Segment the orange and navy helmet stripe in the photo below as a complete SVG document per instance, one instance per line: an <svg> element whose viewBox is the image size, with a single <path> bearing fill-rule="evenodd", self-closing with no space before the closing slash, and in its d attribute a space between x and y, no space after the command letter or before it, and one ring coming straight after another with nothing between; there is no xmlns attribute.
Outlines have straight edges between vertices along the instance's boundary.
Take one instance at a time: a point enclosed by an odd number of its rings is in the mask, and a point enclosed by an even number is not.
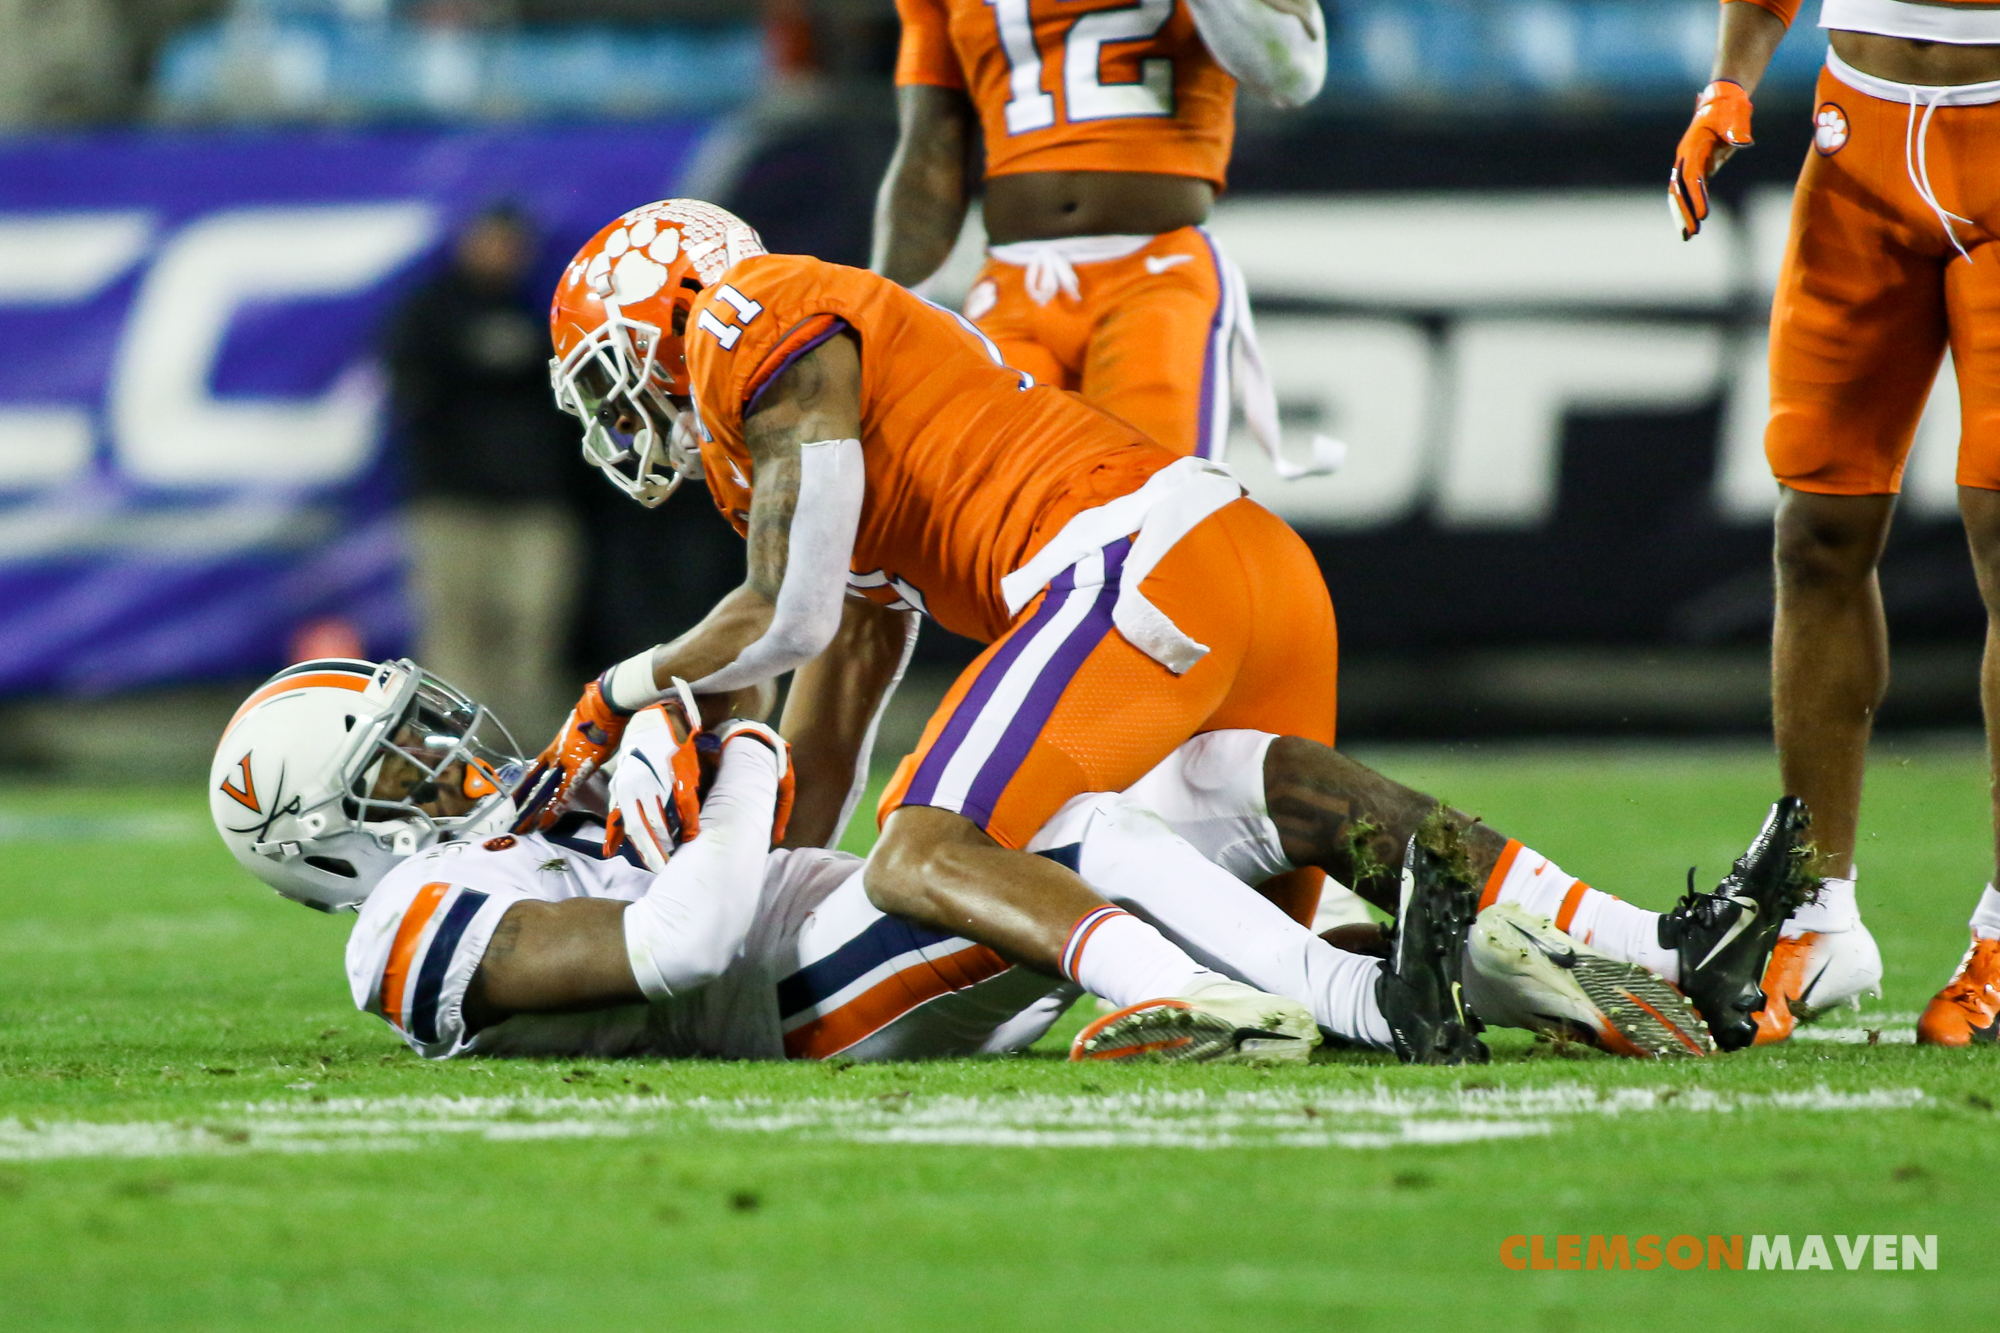
<svg viewBox="0 0 2000 1333"><path fill-rule="evenodd" d="M367 690L377 668L373 663L340 659L301 663L275 675L248 698L233 715L223 733L225 738L250 710L268 699L293 690L320 687L340 688L359 692Z"/></svg>

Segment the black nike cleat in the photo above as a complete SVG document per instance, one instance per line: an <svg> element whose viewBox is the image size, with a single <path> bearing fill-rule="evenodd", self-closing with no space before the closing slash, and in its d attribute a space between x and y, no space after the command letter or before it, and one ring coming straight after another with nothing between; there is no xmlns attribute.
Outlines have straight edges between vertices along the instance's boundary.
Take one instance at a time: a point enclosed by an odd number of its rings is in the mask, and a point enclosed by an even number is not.
<svg viewBox="0 0 2000 1333"><path fill-rule="evenodd" d="M1659 944L1677 951L1680 964L1679 988L1702 1014L1720 1050L1737 1050L1753 1045L1757 1032L1756 1014L1767 1003L1761 983L1783 922L1813 895L1817 882L1808 871L1812 848L1803 840L1812 819L1801 799L1787 795L1775 804L1752 844L1712 893L1696 893L1689 871L1689 891L1677 907L1660 919Z"/></svg>
<svg viewBox="0 0 2000 1333"><path fill-rule="evenodd" d="M1389 1026L1396 1054L1406 1063L1439 1064L1483 1063L1491 1057L1477 1034L1484 1026L1464 1002L1461 975L1467 937L1477 913L1477 896L1471 882L1457 828L1444 819L1427 820L1406 848L1400 899L1390 957L1377 982L1377 1001Z"/></svg>

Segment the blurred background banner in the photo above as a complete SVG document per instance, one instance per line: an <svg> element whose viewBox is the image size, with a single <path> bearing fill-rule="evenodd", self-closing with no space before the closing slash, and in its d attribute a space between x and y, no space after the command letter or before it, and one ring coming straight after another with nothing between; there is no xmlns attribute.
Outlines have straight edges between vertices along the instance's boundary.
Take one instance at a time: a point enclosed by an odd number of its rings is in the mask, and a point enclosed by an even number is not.
<svg viewBox="0 0 2000 1333"><path fill-rule="evenodd" d="M98 694L178 680L256 675L284 664L302 628L332 626L320 645L381 654L403 651L409 636L393 515L398 480L383 442L383 381L373 353L392 300L473 212L505 201L521 208L543 238L538 287L547 291L566 256L611 215L673 191L702 140L706 122L691 120L585 126L349 132L180 132L0 140L0 694Z"/></svg>
<svg viewBox="0 0 2000 1333"><path fill-rule="evenodd" d="M415 650L407 520L424 499L412 440L385 427L381 331L400 301L422 304L468 219L489 203L517 202L535 237L540 292L584 237L626 206L678 191L714 199L759 227L771 249L865 265L875 194L895 141L893 0L0 0L0 752L56 762L76 695L98 697L92 715L200 715L203 746L248 681L302 652ZM1808 4L1758 91L1756 143L1716 179L1717 212L1696 242L1681 243L1664 197L1667 169L1714 50L1716 0L1324 0L1331 57L1326 89L1308 108L1281 114L1240 98L1237 145L1212 229L1245 269L1293 450L1319 430L1350 446L1339 476L1283 484L1243 438L1229 452L1253 491L1304 533L1324 569L1342 620L1342 731L1347 738L1758 730L1768 725L1771 507L1777 494L1763 461L1765 325L1826 41ZM688 627L742 576L742 545L695 486L651 512L630 504L564 453L579 554L564 617L565 686ZM1945 374L1920 432L1880 579L1896 652L1885 725L1974 723L1983 614L1954 510L1955 395ZM972 646L930 629L920 644L910 715L970 657ZM961 299L984 241L976 210L933 297ZM166 710L148 685L185 685Z"/></svg>

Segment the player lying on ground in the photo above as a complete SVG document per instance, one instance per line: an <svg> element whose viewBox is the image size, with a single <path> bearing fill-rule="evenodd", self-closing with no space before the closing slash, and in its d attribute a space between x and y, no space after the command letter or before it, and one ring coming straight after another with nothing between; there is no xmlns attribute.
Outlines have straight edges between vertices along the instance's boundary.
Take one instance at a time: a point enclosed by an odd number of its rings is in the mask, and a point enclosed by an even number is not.
<svg viewBox="0 0 2000 1333"><path fill-rule="evenodd" d="M761 724L732 720L715 730L714 786L696 809L700 746L679 740L659 707L642 711L610 788L633 838L608 858L604 822L578 809L544 833L505 834L522 765L490 714L410 665L326 660L283 671L248 700L219 745L210 798L218 827L242 864L284 894L326 909L359 908L347 962L357 1004L388 1019L425 1055L483 1052L914 1058L1010 1049L1033 1042L1084 987L1125 1007L1080 1044L1081 1053L1113 1057L1166 1048L1194 1058L1300 1060L1319 1039L1319 1024L1352 1041L1400 1048L1408 1058L1434 1058L1440 1029L1476 1047L1451 996L1473 894L1469 885L1442 877L1405 908L1402 957L1395 965L1330 948L1159 827L1168 854L1149 857L1146 884L1130 873L1114 876L1136 906L1152 888L1179 892L1206 876L1220 934L1218 957L1257 945L1253 968L1289 968L1314 1008L1260 993L1197 963L1136 915L1105 905L1078 935L1058 975L1017 967L973 941L887 917L867 901L858 858L824 849L772 849L789 801L785 744ZM1256 940L1259 919L1285 928L1291 949Z"/></svg>
<svg viewBox="0 0 2000 1333"><path fill-rule="evenodd" d="M794 744L800 782L793 845L833 842L865 774L873 721L894 685L919 611L990 646L955 684L883 798L884 829L864 879L876 906L932 928L973 935L1002 955L1053 972L1104 901L1067 869L1021 851L1062 804L1081 793L1126 789L1196 734L1247 729L1332 744L1337 666L1332 608L1316 563L1291 529L1248 499L1226 468L1169 454L1118 421L1001 363L975 330L875 275L796 256L770 256L740 219L697 201L665 201L627 214L590 241L561 280L551 314L558 398L586 422L585 452L625 491L652 503L694 471L749 543L749 578L688 635L616 666L588 690L527 791L522 829L557 817L574 783L610 752L626 717L682 677L704 692L747 687L797 668L781 729ZM1723 932L1765 958L1779 916L1766 912L1749 931L1732 915ZM1736 1000L1709 1017L1721 1045L1737 1045Z"/></svg>
<svg viewBox="0 0 2000 1333"><path fill-rule="evenodd" d="M254 695L219 746L212 796L219 828L244 864L284 894L322 906L361 905L348 963L357 1005L385 1016L425 1055L470 1051L912 1057L1012 1048L1035 1040L1078 992L1060 978L1038 977L973 944L885 917L865 901L855 857L815 850L764 852L783 817L782 751L735 743L741 723L718 729L725 769L699 811L690 803L698 751L663 733L658 707L629 733L614 790L633 844L604 858L602 828L579 812L548 834L486 837L513 813L504 790L519 764L482 734L475 706L401 665L324 661L283 672ZM1426 916L1436 906L1470 915L1469 886L1455 893L1432 859L1390 906L1402 909L1401 955L1391 967L1331 948L1246 887L1294 865L1363 863L1377 898L1393 883L1381 826L1357 834L1352 812L1415 824L1439 807L1310 742L1223 731L1192 741L1125 796L1079 797L1034 842L1160 929L1108 908L1084 938L1066 975L1131 1006L1087 1031L1078 1052L1106 1058L1205 1032L1197 1056L1302 1056L1313 1028L1413 1055L1411 986L1441 997L1445 968L1423 962L1423 939L1449 947ZM1700 1021L1673 990L1578 943L1522 907L1559 880L1552 866L1453 812L1433 843L1464 847L1456 875L1485 874L1489 900L1469 950L1467 986L1512 1021L1577 1033L1629 1054L1699 1053L1708 1046ZM1606 929L1618 908L1659 935L1659 918L1562 879L1559 894ZM1767 836L1724 890L1766 891L1788 858ZM1733 965L1740 988L1756 971L1740 948L1685 969L1712 984ZM1687 948L1722 900L1698 894L1676 912ZM258 773L285 812L257 823ZM1300 1002L1289 1015L1219 973ZM1275 1038L1247 1031L1242 1013L1263 1007ZM1160 995L1192 995L1192 1008L1143 1002Z"/></svg>

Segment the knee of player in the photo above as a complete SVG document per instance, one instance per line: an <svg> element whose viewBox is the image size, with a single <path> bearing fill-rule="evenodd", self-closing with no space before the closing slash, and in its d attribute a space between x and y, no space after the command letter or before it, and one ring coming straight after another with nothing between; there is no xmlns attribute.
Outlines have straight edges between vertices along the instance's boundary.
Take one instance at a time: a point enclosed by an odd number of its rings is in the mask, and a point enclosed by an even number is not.
<svg viewBox="0 0 2000 1333"><path fill-rule="evenodd" d="M1780 578L1789 586L1811 588L1830 588L1862 584L1871 575L1879 559L1886 530L1874 505L1838 503L1876 497L1806 497L1794 495L1781 508L1775 532L1775 556Z"/></svg>
<svg viewBox="0 0 2000 1333"><path fill-rule="evenodd" d="M920 829L909 819L892 817L869 857L863 872L863 887L872 905L884 912L903 915L921 915L928 900L928 886L937 879L939 849L934 840L923 837Z"/></svg>

